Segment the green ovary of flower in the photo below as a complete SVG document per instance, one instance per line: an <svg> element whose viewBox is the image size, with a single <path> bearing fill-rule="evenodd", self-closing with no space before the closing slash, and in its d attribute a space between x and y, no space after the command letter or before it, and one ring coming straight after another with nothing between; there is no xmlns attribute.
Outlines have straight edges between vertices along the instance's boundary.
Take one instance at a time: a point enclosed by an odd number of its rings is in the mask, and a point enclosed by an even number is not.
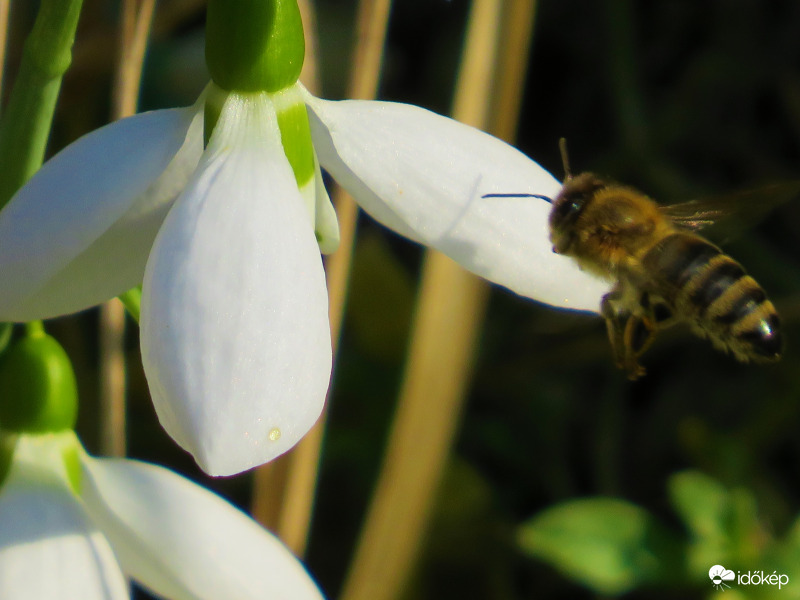
<svg viewBox="0 0 800 600"><path fill-rule="evenodd" d="M55 432L74 428L77 411L77 389L75 377L69 358L56 340L43 332L37 332L12 344L0 361L0 427L4 432L29 433Z"/></svg>
<svg viewBox="0 0 800 600"><path fill-rule="evenodd" d="M298 81L304 58L304 40L302 22L296 0L210 0L208 4L206 32L206 61L213 81L224 90L249 92L260 91L277 92Z"/></svg>

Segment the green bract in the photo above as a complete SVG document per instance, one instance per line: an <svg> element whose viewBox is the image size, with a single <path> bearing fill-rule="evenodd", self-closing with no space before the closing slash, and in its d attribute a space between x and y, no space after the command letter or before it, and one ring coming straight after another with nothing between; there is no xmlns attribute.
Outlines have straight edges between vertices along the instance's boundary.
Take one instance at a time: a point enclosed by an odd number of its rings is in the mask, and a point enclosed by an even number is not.
<svg viewBox="0 0 800 600"><path fill-rule="evenodd" d="M224 90L276 92L296 82L299 77L304 57L304 42L302 22L296 0L209 0L207 11L206 40L206 60L212 80Z"/></svg>
<svg viewBox="0 0 800 600"><path fill-rule="evenodd" d="M74 428L77 412L77 388L74 373L68 356L56 340L43 332L37 332L13 343L0 360L0 429L6 432L27 433L55 432Z"/></svg>

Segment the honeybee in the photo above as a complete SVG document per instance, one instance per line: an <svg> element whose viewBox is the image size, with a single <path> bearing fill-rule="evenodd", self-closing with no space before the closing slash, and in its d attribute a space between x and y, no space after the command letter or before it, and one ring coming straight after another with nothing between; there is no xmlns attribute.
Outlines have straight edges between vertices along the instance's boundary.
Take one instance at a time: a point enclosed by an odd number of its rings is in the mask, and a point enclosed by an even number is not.
<svg viewBox="0 0 800 600"><path fill-rule="evenodd" d="M562 138L560 145L565 174L562 190L554 199L532 194L490 194L486 196L535 196L553 204L549 219L550 237L554 252L573 258L581 268L613 283L611 290L602 298L600 311L605 320L615 362L633 381L646 373L638 359L652 343L659 331L680 322L687 322L695 334L708 339L716 348L728 352L741 362L774 362L780 358L783 344L779 316L762 288L737 261L727 255L717 246L695 232L711 224L726 212L721 203L696 201L662 207L638 190L605 180L591 173L572 175L569 170L565 142ZM752 194L742 194L742 201L752 200ZM790 194L797 194L796 184Z"/></svg>

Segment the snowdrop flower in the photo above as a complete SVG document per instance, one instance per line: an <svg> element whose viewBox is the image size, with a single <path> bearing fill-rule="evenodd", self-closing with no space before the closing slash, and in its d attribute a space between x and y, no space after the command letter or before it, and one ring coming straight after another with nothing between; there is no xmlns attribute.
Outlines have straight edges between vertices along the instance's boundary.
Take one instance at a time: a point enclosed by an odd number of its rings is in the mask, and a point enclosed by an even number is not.
<svg viewBox="0 0 800 600"><path fill-rule="evenodd" d="M84 600L129 598L127 576L164 598L178 599L254 598L319 599L322 595L300 563L277 539L226 501L167 469L132 460L92 458L86 453L72 430L77 404L75 381L67 356L54 339L39 331L14 344L0 363L0 591L3 600L78 598Z"/></svg>
<svg viewBox="0 0 800 600"><path fill-rule="evenodd" d="M16 441L11 465L0 490L0 597L6 600L41 598L80 598L84 600L128 598L127 576L162 597L176 599L254 598L318 599L323 597L301 564L273 535L221 498L165 468L133 460L93 458L85 454L73 432L20 435Z"/></svg>
<svg viewBox="0 0 800 600"><path fill-rule="evenodd" d="M322 182L320 166L328 171L374 219L406 237L444 252L470 270L515 292L555 306L595 311L606 285L580 272L569 259L552 254L548 238L546 201L481 197L502 191L556 196L561 183L513 147L485 133L417 107L389 102L327 101L313 97L297 82L303 55L302 28L295 0L276 0L276 18L252 15L244 22L224 0L209 2L206 53L213 83L194 107L142 113L86 135L50 160L0 213L0 319L19 321L56 316L90 307L143 282L141 337L143 363L161 425L212 475L233 474L271 459L293 446L320 415L329 379L331 360L326 291L320 253L334 250L339 240L336 219ZM267 49L251 61L253 40L264 39Z"/></svg>

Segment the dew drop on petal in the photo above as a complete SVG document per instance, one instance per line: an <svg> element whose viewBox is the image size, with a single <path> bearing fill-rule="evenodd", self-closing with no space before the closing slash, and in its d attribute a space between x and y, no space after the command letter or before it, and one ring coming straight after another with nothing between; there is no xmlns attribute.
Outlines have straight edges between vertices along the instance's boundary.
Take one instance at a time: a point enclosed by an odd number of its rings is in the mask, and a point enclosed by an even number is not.
<svg viewBox="0 0 800 600"><path fill-rule="evenodd" d="M271 441L277 441L279 440L281 436L281 432L279 428L272 428L269 432L268 436Z"/></svg>

